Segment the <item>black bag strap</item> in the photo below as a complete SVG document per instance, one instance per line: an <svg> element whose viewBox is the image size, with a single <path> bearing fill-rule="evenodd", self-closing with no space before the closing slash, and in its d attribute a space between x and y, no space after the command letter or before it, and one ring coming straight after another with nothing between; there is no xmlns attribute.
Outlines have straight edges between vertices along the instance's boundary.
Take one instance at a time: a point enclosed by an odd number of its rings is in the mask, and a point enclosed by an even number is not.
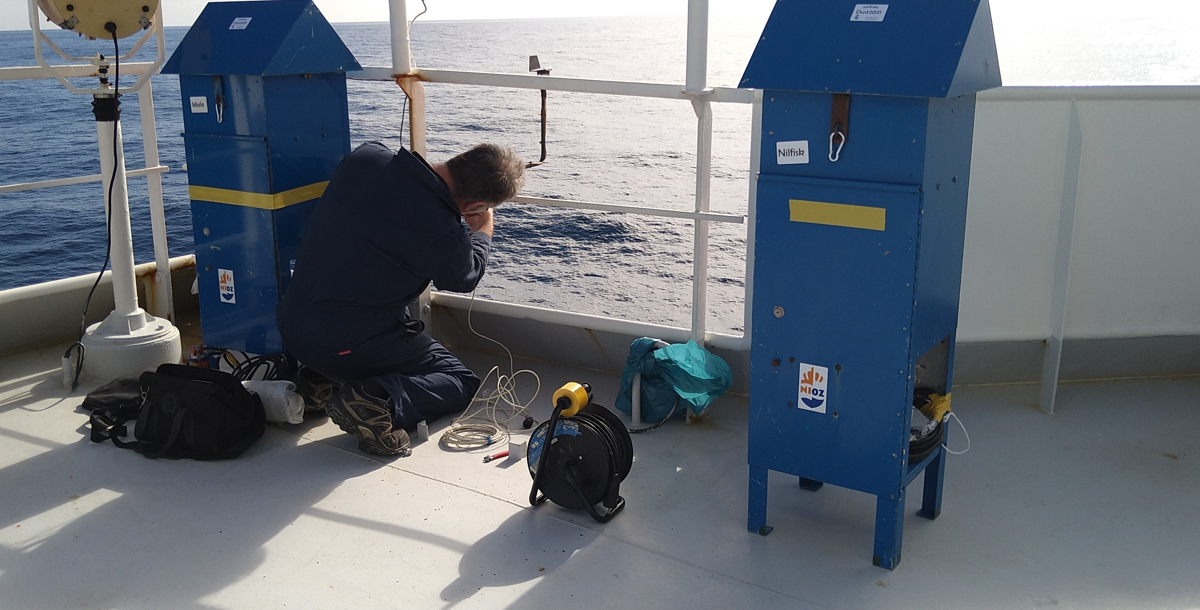
<svg viewBox="0 0 1200 610"><path fill-rule="evenodd" d="M138 448L138 443L136 440L128 442L122 440L119 438L127 433L126 427L123 423L113 428L109 438L111 439L114 445L121 448L137 450Z"/></svg>
<svg viewBox="0 0 1200 610"><path fill-rule="evenodd" d="M136 419L136 416L119 420L116 423L106 430L107 436L100 436L93 422L91 441L96 442L102 442L105 440L111 440L114 445L120 448L138 450L138 443L136 440L127 442L119 438L127 433L127 428L125 424Z"/></svg>
<svg viewBox="0 0 1200 610"><path fill-rule="evenodd" d="M137 412L130 413L106 408L100 408L92 411L89 417L90 437L91 442L98 443L113 439L115 444L122 446L115 438L118 434L124 434L124 424L137 418Z"/></svg>
<svg viewBox="0 0 1200 610"><path fill-rule="evenodd" d="M184 417L188 410L180 409L174 415L168 440L162 445L155 448L150 447L158 443L146 443L135 440L131 441L123 441L120 437L128 433L126 424L137 417L127 417L119 419L114 419L115 415L111 410L98 409L92 413L90 420L92 442L103 442L110 439L116 447L127 449L131 449L150 459L162 458L169 451L175 448L181 432Z"/></svg>
<svg viewBox="0 0 1200 610"><path fill-rule="evenodd" d="M166 452L174 448L179 438L183 420L188 410L180 408L175 414L172 421L171 430L167 441L159 447L157 451L151 452L146 443L138 441L129 444L136 444L135 449L146 458L153 459L163 457Z"/></svg>

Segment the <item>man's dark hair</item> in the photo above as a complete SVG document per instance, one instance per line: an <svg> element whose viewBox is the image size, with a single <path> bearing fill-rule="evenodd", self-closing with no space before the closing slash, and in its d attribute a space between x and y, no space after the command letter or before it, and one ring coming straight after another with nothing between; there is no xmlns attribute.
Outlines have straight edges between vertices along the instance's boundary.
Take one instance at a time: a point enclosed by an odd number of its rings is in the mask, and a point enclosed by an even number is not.
<svg viewBox="0 0 1200 610"><path fill-rule="evenodd" d="M513 198L522 187L524 175L524 162L509 148L485 142L448 160L446 164L453 182L453 194L457 200L469 202L481 201L493 205L498 205Z"/></svg>

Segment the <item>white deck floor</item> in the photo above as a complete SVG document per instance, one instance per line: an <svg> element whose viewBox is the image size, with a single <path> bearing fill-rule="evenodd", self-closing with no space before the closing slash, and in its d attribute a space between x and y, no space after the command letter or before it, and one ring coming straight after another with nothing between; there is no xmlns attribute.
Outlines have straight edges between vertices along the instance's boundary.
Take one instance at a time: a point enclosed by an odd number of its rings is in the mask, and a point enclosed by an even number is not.
<svg viewBox="0 0 1200 610"><path fill-rule="evenodd" d="M127 450L89 443L81 391L66 397L58 370L61 348L0 358L0 608L689 608L1199 608L1200 597L1200 378L1065 384L1053 417L1031 408L1036 388L1025 386L958 388L953 403L974 441L968 454L949 458L942 517L932 522L915 516L921 478L912 485L901 561L895 572L871 567L874 498L828 485L816 494L798 489L795 478L772 473L768 518L775 531L763 538L746 531L746 399L723 397L700 425L671 424L634 438L636 462L622 489L628 508L606 526L550 503L534 510L527 505L530 478L522 460L481 463L482 452L450 453L433 441L417 446L409 459L377 459L358 453L354 441L322 416L298 426L269 425L266 435L240 459L223 462L151 461ZM605 374L521 362L543 375L537 415L546 416L551 392L566 380L591 381L602 404L611 404L618 379ZM483 372L500 359L467 353L466 363ZM951 446L962 448L962 433L953 427Z"/></svg>

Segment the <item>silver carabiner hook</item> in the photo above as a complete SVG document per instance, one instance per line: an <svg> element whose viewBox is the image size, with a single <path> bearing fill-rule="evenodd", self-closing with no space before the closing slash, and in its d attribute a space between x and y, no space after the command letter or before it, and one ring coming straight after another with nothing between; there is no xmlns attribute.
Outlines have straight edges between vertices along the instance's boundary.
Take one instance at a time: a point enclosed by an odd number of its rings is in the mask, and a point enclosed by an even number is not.
<svg viewBox="0 0 1200 610"><path fill-rule="evenodd" d="M832 162L837 162L840 157L840 153L846 141L846 136L839 130L830 133L829 148L829 160ZM835 152L834 145L834 138L840 135L840 139Z"/></svg>

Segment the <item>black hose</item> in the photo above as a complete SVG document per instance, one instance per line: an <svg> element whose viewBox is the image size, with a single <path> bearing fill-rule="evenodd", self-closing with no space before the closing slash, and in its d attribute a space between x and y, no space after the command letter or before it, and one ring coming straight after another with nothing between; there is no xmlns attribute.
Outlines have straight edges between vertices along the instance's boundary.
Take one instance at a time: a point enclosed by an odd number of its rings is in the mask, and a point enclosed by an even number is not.
<svg viewBox="0 0 1200 610"><path fill-rule="evenodd" d="M87 314L90 307L90 303L105 271L108 267L111 257L111 229L112 195L118 167L117 159L118 145L117 131L114 126L112 145L114 162L106 199L106 234L105 257L101 268L86 298L80 322L77 342L68 348L63 357L69 360L73 351L78 347L79 353L71 386L71 391L75 391L83 369L86 349L82 341L85 335ZM119 96L120 62L119 42L117 37L115 24L110 22L105 25L105 29L110 32L114 46L114 96L116 103L117 121L119 121Z"/></svg>

